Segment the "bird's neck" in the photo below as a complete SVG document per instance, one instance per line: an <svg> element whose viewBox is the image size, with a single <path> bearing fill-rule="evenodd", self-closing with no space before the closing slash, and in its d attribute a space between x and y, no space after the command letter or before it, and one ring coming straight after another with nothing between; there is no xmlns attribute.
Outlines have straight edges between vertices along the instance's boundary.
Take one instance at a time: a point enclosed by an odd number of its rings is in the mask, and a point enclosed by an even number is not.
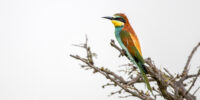
<svg viewBox="0 0 200 100"><path fill-rule="evenodd" d="M122 42L120 37L120 33L123 27L124 26L119 26L121 27L115 27L115 36L118 42L123 49L124 46Z"/></svg>
<svg viewBox="0 0 200 100"><path fill-rule="evenodd" d="M118 41L119 43L120 41L120 33L123 27L124 26L117 26L119 27L115 27L115 34L116 38Z"/></svg>
<svg viewBox="0 0 200 100"><path fill-rule="evenodd" d="M119 34L123 28L125 26L118 26L116 27L115 28L115 35L119 35Z"/></svg>

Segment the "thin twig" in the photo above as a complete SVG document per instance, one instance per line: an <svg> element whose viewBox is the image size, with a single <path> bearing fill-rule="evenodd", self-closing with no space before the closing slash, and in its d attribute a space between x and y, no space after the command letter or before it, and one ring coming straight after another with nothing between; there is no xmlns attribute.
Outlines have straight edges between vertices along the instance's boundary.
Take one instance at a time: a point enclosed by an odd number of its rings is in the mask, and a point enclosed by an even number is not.
<svg viewBox="0 0 200 100"><path fill-rule="evenodd" d="M113 92L109 93L111 94L107 96L111 96L117 94L121 94L121 93L123 89L120 89L120 90Z"/></svg>
<svg viewBox="0 0 200 100"><path fill-rule="evenodd" d="M131 95L128 95L124 96L119 96L119 98L127 98L133 96Z"/></svg>
<svg viewBox="0 0 200 100"><path fill-rule="evenodd" d="M193 49L189 56L184 68L184 69L181 76L185 76L188 74L188 67L191 60L194 54L197 50L200 45L200 41ZM185 77L183 77L183 78L184 78Z"/></svg>
<svg viewBox="0 0 200 100"><path fill-rule="evenodd" d="M186 94L187 96L187 93L191 90L195 83L200 73L200 69L199 68L197 75L194 79L191 85L187 91Z"/></svg>
<svg viewBox="0 0 200 100"><path fill-rule="evenodd" d="M163 69L169 74L172 79L173 77L173 75L165 68Z"/></svg>
<svg viewBox="0 0 200 100"><path fill-rule="evenodd" d="M197 94L196 93L200 88L199 86L194 92L193 95Z"/></svg>

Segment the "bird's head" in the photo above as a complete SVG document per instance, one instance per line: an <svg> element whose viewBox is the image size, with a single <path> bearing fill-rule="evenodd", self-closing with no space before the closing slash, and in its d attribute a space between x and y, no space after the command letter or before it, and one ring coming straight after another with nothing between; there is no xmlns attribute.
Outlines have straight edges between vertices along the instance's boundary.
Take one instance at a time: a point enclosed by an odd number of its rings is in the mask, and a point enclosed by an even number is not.
<svg viewBox="0 0 200 100"><path fill-rule="evenodd" d="M116 13L118 14L114 14L114 16L110 17L112 16L101 17L103 18L111 20L111 21L115 27L122 27L127 23L128 23L126 15L122 13Z"/></svg>

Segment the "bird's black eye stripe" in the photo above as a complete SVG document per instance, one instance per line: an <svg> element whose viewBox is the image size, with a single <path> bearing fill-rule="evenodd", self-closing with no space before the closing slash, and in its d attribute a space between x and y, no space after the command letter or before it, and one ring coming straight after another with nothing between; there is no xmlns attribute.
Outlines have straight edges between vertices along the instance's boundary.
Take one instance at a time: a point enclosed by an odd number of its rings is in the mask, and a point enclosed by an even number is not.
<svg viewBox="0 0 200 100"><path fill-rule="evenodd" d="M120 17L114 19L125 23L125 20L122 18L118 18Z"/></svg>

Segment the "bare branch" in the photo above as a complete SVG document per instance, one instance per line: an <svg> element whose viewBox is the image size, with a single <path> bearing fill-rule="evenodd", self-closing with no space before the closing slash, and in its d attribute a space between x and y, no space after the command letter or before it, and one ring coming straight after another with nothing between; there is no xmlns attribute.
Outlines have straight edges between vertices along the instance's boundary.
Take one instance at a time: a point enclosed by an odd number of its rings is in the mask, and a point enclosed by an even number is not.
<svg viewBox="0 0 200 100"><path fill-rule="evenodd" d="M121 98L127 98L133 96L131 95L128 95L124 96L118 96Z"/></svg>
<svg viewBox="0 0 200 100"><path fill-rule="evenodd" d="M111 96L117 94L121 94L121 93L123 89L120 89L120 90L113 92L111 92L109 96Z"/></svg>
<svg viewBox="0 0 200 100"><path fill-rule="evenodd" d="M184 68L184 69L181 76L184 76L184 77L182 77L181 81L183 81L185 79L185 75L186 77L188 73L188 67L191 60L194 54L197 50L200 45L200 41L193 49L189 56Z"/></svg>
<svg viewBox="0 0 200 100"><path fill-rule="evenodd" d="M173 76L165 67L164 69L168 74L168 76L169 74L172 79L173 77Z"/></svg>
<svg viewBox="0 0 200 100"><path fill-rule="evenodd" d="M194 92L193 95L197 94L196 93L200 88L199 86Z"/></svg>
<svg viewBox="0 0 200 100"><path fill-rule="evenodd" d="M117 85L112 83L108 83L102 86L102 88L104 88L108 86L115 86Z"/></svg>
<svg viewBox="0 0 200 100"><path fill-rule="evenodd" d="M187 93L191 90L195 83L197 79L200 74L200 68L199 70L196 77L194 79L191 85L187 91L186 94L187 96Z"/></svg>

